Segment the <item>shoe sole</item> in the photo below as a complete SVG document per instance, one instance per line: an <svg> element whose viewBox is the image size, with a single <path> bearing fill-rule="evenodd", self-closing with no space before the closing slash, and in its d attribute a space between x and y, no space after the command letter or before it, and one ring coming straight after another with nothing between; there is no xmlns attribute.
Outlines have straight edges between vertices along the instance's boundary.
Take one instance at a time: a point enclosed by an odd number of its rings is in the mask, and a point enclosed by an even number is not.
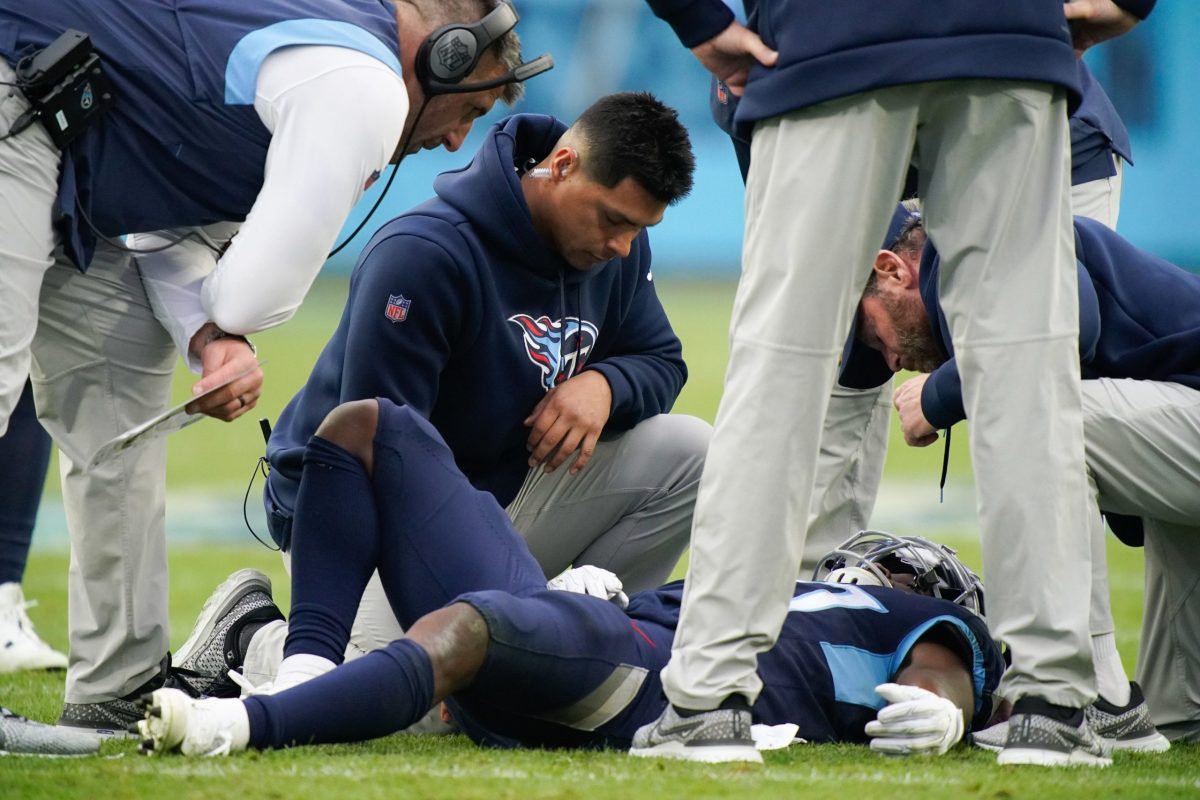
<svg viewBox="0 0 1200 800"><path fill-rule="evenodd" d="M180 747L186 733L186 720L190 700L185 693L175 689L158 689L145 700L145 718L136 723L136 730L141 740L139 751L146 754L167 752Z"/></svg>
<svg viewBox="0 0 1200 800"><path fill-rule="evenodd" d="M1028 765L1052 767L1067 767L1086 766L1103 768L1112 765L1111 758L1096 755L1080 750L1074 750L1068 753L1032 748L1010 748L1006 747L999 752L997 759L998 765Z"/></svg>
<svg viewBox="0 0 1200 800"><path fill-rule="evenodd" d="M172 662L178 666L186 663L195 655L194 651L209 640L218 622L231 611L246 595L256 591L262 591L271 597L271 583L269 578L258 570L247 568L235 572L213 591L205 603L190 636L180 648L173 654Z"/></svg>
<svg viewBox="0 0 1200 800"><path fill-rule="evenodd" d="M1170 750L1170 742L1166 737L1156 732L1145 736L1132 739L1119 739L1100 736L1101 740L1113 751L1137 753L1162 753ZM986 743L974 738L973 743L976 747L992 752L998 753L1005 748L1001 745Z"/></svg>
<svg viewBox="0 0 1200 800"><path fill-rule="evenodd" d="M668 742L645 748L630 748L629 755L641 758L663 758L704 763L746 763L763 764L762 755L753 746L737 745L710 745L706 746L694 745L690 746L677 742Z"/></svg>
<svg viewBox="0 0 1200 800"><path fill-rule="evenodd" d="M1162 753L1168 751L1171 746L1170 741L1165 736L1157 732L1133 739L1121 739L1101 737L1102 741L1115 751L1138 753Z"/></svg>
<svg viewBox="0 0 1200 800"><path fill-rule="evenodd" d="M92 734L105 740L114 739L131 739L135 736L125 728L117 726L109 727L107 726L101 727L70 725L60 723L56 723L55 727L64 730Z"/></svg>

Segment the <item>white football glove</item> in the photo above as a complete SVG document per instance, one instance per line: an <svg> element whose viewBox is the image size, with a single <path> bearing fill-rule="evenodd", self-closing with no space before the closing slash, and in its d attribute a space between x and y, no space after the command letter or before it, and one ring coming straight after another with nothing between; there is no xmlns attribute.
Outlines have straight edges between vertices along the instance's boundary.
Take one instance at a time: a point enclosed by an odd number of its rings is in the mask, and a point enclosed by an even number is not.
<svg viewBox="0 0 1200 800"><path fill-rule="evenodd" d="M950 700L916 686L883 683L874 690L889 703L878 712L877 718L865 725L865 732L871 737L870 746L873 751L894 755L929 754L941 755L961 739L964 729L962 711Z"/></svg>
<svg viewBox="0 0 1200 800"><path fill-rule="evenodd" d="M628 596L622 591L623 586L619 578L611 572L595 566L587 565L576 568L568 569L547 583L547 589L574 592L612 601L623 609L628 605Z"/></svg>

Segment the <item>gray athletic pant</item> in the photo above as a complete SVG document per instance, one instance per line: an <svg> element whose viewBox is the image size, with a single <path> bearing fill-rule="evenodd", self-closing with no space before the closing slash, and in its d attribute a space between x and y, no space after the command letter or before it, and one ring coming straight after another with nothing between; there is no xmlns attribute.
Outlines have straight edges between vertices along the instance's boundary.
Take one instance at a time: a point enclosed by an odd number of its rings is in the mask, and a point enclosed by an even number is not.
<svg viewBox="0 0 1200 800"><path fill-rule="evenodd" d="M100 702L128 694L154 675L169 648L168 577L165 536L166 440L129 450L85 473L80 466L101 444L167 408L177 351L152 312L140 276L129 257L102 243L86 275L60 257L47 273L42 291L39 323L33 346L32 381L40 420L59 447L64 506L71 543L69 578L70 661L67 674L66 701L72 703Z"/></svg>
<svg viewBox="0 0 1200 800"><path fill-rule="evenodd" d="M532 468L522 487L506 510L549 579L571 566L594 565L610 570L619 576L627 593L653 588L668 580L688 543L695 499L712 428L705 421L686 415L657 415L622 433L602 436L587 466L578 475L569 475L570 459L549 475ZM352 630L347 659L380 647L404 635L375 573L365 592ZM246 657L245 672L253 684L273 678L281 657L287 627L281 624L268 627L253 638Z"/></svg>
<svg viewBox="0 0 1200 800"><path fill-rule="evenodd" d="M671 662L662 677L670 701L684 708L711 709L733 693L757 698L756 656L774 644L801 561L819 446L838 355L914 151L919 162L927 231L942 255L941 295L960 362L965 404L973 422L972 459L977 479L985 571L993 588L988 608L997 636L1012 643L1015 663L1005 678L1007 697L1035 694L1064 706L1083 707L1095 697L1088 633L1090 568L1063 579L1060 564L1090 564L1077 349L1077 289L1071 249L1066 116L1062 92L1047 85L996 81L950 81L889 88L836 100L757 124L747 188L744 265L733 312L730 364L698 500L684 607Z"/></svg>
<svg viewBox="0 0 1200 800"><path fill-rule="evenodd" d="M167 575L164 529L165 450L162 443L131 451L85 475L78 466L103 442L160 412L167 405L175 354L168 337L151 313L140 278L126 255L102 243L86 276L56 253L51 218L61 156L38 123L0 144L0 432L28 374L32 379L39 418L59 448L64 502L72 549L69 576L70 663L67 674L66 700L73 703L102 702L130 692L151 677L168 648ZM0 132L29 106L10 86L0 86ZM0 81L13 81L12 70L0 59Z"/></svg>
<svg viewBox="0 0 1200 800"><path fill-rule="evenodd" d="M1155 724L1168 739L1200 741L1200 449L1200 391L1179 384L1127 379L1084 380L1082 390L1087 464L1100 509L1143 518L1145 529L1145 592L1143 622L1137 670ZM1105 612L1111 629L1107 577L1102 569L1093 575L1093 602L1098 610L1093 625L1102 625ZM1105 531L1097 515L1093 521L1092 534L1102 553Z"/></svg>
<svg viewBox="0 0 1200 800"><path fill-rule="evenodd" d="M804 552L801 577L810 576L819 558L852 534L870 527L871 514L877 497L887 449L893 385L890 381L878 388L859 391L835 385L831 396L824 427L813 495L813 505ZM1115 230L1119 214L1124 163L1115 156L1116 175L1071 186L1072 214L1092 218Z"/></svg>

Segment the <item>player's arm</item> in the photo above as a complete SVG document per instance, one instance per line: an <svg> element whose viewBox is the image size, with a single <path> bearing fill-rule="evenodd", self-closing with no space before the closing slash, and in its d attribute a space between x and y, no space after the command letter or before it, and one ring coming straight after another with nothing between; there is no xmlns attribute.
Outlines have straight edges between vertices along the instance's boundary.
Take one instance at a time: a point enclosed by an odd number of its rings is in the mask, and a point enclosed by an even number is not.
<svg viewBox="0 0 1200 800"><path fill-rule="evenodd" d="M974 682L963 655L936 628L913 646L892 682L876 686L877 693L889 702L866 727L872 750L893 755L942 754L959 741L973 720L975 705Z"/></svg>

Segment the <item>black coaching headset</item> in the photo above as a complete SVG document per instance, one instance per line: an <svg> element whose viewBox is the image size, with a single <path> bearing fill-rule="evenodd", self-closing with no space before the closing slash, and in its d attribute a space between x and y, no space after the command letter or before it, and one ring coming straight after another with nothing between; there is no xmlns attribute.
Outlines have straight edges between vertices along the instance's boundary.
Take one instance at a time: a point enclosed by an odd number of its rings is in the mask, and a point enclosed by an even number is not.
<svg viewBox="0 0 1200 800"><path fill-rule="evenodd" d="M475 92L526 80L553 68L553 60L549 54L544 54L529 62L525 62L497 77L486 81L467 83L461 83L477 66L479 61L488 48L515 27L520 17L507 0L503 0L481 20L469 23L453 23L439 28L431 33L420 46L415 58L416 76L426 96Z"/></svg>
<svg viewBox="0 0 1200 800"><path fill-rule="evenodd" d="M404 154L430 99L438 95L470 93L526 80L549 70L554 66L552 56L544 54L529 62L525 62L497 77L484 81L466 83L462 82L476 67L487 49L515 27L520 17L508 0L502 0L484 18L476 22L448 24L433 31L422 43L415 56L415 73L425 95L408 136L401 146L400 152ZM365 226L379 207L390 188L398 171L393 169L379 197L355 230L326 256L331 257L343 250Z"/></svg>

